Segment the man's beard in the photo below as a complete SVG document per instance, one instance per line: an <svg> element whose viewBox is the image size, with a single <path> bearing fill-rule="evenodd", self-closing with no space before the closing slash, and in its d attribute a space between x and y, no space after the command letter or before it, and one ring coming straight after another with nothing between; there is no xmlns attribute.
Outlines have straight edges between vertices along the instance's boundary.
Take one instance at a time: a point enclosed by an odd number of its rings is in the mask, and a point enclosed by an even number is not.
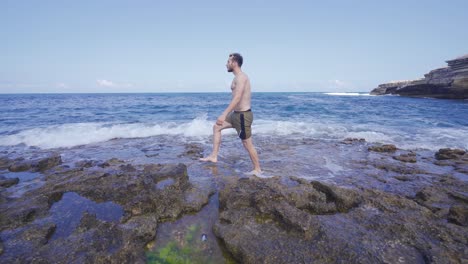
<svg viewBox="0 0 468 264"><path fill-rule="evenodd" d="M229 72L233 72L233 69L232 68L228 68L227 71Z"/></svg>

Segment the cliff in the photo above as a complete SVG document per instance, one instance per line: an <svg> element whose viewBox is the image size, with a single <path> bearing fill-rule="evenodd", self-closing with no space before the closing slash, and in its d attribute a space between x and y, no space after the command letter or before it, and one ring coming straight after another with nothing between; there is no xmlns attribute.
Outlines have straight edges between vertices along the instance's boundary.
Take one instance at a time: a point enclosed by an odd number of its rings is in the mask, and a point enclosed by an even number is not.
<svg viewBox="0 0 468 264"><path fill-rule="evenodd" d="M371 95L376 95L395 94L403 96L418 97L426 97L446 99L468 99L468 54L452 60L447 60L448 66L443 68L435 69L424 75L426 77L416 80L399 81L381 84L376 88L371 91Z"/></svg>

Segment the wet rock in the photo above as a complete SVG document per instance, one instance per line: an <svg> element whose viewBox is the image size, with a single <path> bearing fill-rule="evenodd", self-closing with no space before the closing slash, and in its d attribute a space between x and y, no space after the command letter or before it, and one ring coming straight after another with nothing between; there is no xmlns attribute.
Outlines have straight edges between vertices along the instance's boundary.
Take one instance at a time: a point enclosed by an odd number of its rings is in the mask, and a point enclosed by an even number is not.
<svg viewBox="0 0 468 264"><path fill-rule="evenodd" d="M158 216L149 214L150 215L139 216L130 218L128 221L121 225L122 229L126 230L143 243L154 240L156 235L155 230L157 229L158 221Z"/></svg>
<svg viewBox="0 0 468 264"><path fill-rule="evenodd" d="M10 165L11 167L11 165L13 161L7 157L0 157L0 170L3 170L7 169Z"/></svg>
<svg viewBox="0 0 468 264"><path fill-rule="evenodd" d="M395 176L394 178L400 181L406 182L404 181L412 181L413 179L414 178L407 175L397 175L399 176Z"/></svg>
<svg viewBox="0 0 468 264"><path fill-rule="evenodd" d="M116 158L113 158L100 164L97 166L104 168L109 167L113 165L123 164L125 162L122 160L120 160Z"/></svg>
<svg viewBox="0 0 468 264"><path fill-rule="evenodd" d="M466 164L456 164L454 167L457 172L461 173L466 174L468 175L468 163Z"/></svg>
<svg viewBox="0 0 468 264"><path fill-rule="evenodd" d="M201 188L190 183L187 174L187 167L183 164L157 164L135 166L116 159L111 159L103 166L87 166L95 164L83 163L83 167L59 170L46 170L45 185L28 192L19 198L0 203L0 233L4 246L4 252L0 257L0 263L8 263L14 261L24 263L36 262L41 263L73 262L86 263L145 263L145 245L154 239L158 222L169 220L174 220L183 214L196 211L208 202L210 195L214 192L213 188ZM118 209L119 216L115 219L108 215L103 215L102 211L116 211ZM66 217L78 217L80 223L70 224ZM55 229L46 228L47 232L37 227L46 223L51 224ZM49 159L41 168L49 168L57 163ZM158 189L158 183L165 181L171 182ZM21 235L24 234L34 234L35 229L42 230L40 235ZM11 245L25 245L17 249Z"/></svg>
<svg viewBox="0 0 468 264"><path fill-rule="evenodd" d="M14 172L19 172L31 170L43 172L54 167L59 165L62 163L61 156L58 154L53 154L51 155L43 158L30 160L25 160L22 158L15 160L13 164L8 167L9 171Z"/></svg>
<svg viewBox="0 0 468 264"><path fill-rule="evenodd" d="M144 257L143 246L136 241L129 241L118 224L106 222L96 219L95 215L85 213L82 217L79 226L70 236L50 241L48 244L42 247L30 257L24 260L34 259L49 263L55 263L59 262L68 263L72 262L81 263L144 263Z"/></svg>
<svg viewBox="0 0 468 264"><path fill-rule="evenodd" d="M75 167L88 168L95 166L99 163L98 162L93 160L82 160L80 161L79 161L75 163Z"/></svg>
<svg viewBox="0 0 468 264"><path fill-rule="evenodd" d="M9 171L14 172L18 172L27 171L31 169L32 167L32 162L30 161L19 160L21 161L16 161L11 165L8 168Z"/></svg>
<svg viewBox="0 0 468 264"><path fill-rule="evenodd" d="M18 184L19 180L19 178L8 178L1 176L0 177L0 187L4 187L7 188L14 185Z"/></svg>
<svg viewBox="0 0 468 264"><path fill-rule="evenodd" d="M416 167L410 166L410 164L405 165L400 163L397 164L384 161L385 162L377 162L373 164L376 168L387 171L388 172L394 172L400 174L404 174L408 175L409 174L424 174L427 172Z"/></svg>
<svg viewBox="0 0 468 264"><path fill-rule="evenodd" d="M372 146L368 148L369 151L380 152L394 152L398 149L397 148L395 145L391 144L385 144L381 146Z"/></svg>
<svg viewBox="0 0 468 264"><path fill-rule="evenodd" d="M48 206L43 204L43 199L38 199L38 201L30 201L29 203L25 201L15 203L14 205L10 204L4 204L0 205L0 209L3 209L2 216L3 216L0 220L0 230L5 229L14 229L34 221L38 215L43 216L47 214Z"/></svg>
<svg viewBox="0 0 468 264"><path fill-rule="evenodd" d="M203 157L203 146L200 144L188 144L185 147L185 149L184 153L181 154L177 157L181 157L186 156L191 158L192 159L198 159Z"/></svg>
<svg viewBox="0 0 468 264"><path fill-rule="evenodd" d="M410 152L410 153L398 155L399 156L393 156L393 159L398 160L404 162L412 163L416 163L417 162L416 158L416 154Z"/></svg>
<svg viewBox="0 0 468 264"><path fill-rule="evenodd" d="M418 192L417 192L415 196L415 200L419 203L434 211L436 211L444 209L444 207L441 207L444 203L446 201L449 199L448 194L433 186L427 186L422 189Z"/></svg>
<svg viewBox="0 0 468 264"><path fill-rule="evenodd" d="M452 197L454 199L468 204L468 195L467 193L463 193L455 191L452 191L448 193L450 197Z"/></svg>
<svg viewBox="0 0 468 264"><path fill-rule="evenodd" d="M280 178L261 179L251 178L236 181L226 185L219 193L220 207L220 214L214 228L215 235L222 240L229 252L241 263L395 263L399 262L418 263L443 261L449 263L458 263L463 261L468 232L465 228L455 225L447 225L429 210L410 199L376 190L362 189L348 189L316 181L312 182L298 181L297 185L282 185Z"/></svg>
<svg viewBox="0 0 468 264"><path fill-rule="evenodd" d="M347 138L343 140L342 143L344 144L348 144L361 143L365 142L365 139L363 138Z"/></svg>
<svg viewBox="0 0 468 264"><path fill-rule="evenodd" d="M343 213L347 212L352 208L356 207L360 203L360 198L356 192L351 190L331 185L327 185L321 182L316 181L312 181L311 184L315 189L325 194L326 195L327 203L333 203L337 210L332 212L339 212ZM315 213L321 213L320 211ZM327 213L332 213L331 211Z"/></svg>
<svg viewBox="0 0 468 264"><path fill-rule="evenodd" d="M465 150L457 149L443 148L436 152L435 157L437 160L441 160L458 159L462 157L466 152Z"/></svg>
<svg viewBox="0 0 468 264"><path fill-rule="evenodd" d="M61 164L62 162L61 156L59 154L55 154L50 156L49 157L43 158L35 162L34 165L33 165L36 171L44 172L45 171Z"/></svg>
<svg viewBox="0 0 468 264"><path fill-rule="evenodd" d="M35 250L42 247L47 244L49 240L56 228L55 224L48 222L40 223L32 224L31 227L23 227L11 230L4 231L2 232L3 246L3 254L0 255L0 261L3 263L23 263L27 262L23 256L30 256L34 254Z"/></svg>
<svg viewBox="0 0 468 264"><path fill-rule="evenodd" d="M450 208L448 216L448 221L455 224L467 227L468 225L468 205L455 205Z"/></svg>
<svg viewBox="0 0 468 264"><path fill-rule="evenodd" d="M119 168L121 171L128 172L133 172L137 171L135 167L134 168L131 164L128 164L124 165L120 165Z"/></svg>

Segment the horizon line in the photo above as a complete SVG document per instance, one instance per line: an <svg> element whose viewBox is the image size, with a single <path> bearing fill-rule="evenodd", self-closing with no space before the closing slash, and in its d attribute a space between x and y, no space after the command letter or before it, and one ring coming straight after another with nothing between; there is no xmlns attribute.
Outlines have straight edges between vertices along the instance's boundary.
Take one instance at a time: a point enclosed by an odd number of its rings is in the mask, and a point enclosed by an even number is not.
<svg viewBox="0 0 468 264"><path fill-rule="evenodd" d="M38 94L169 94L167 93L174 94L191 94L214 93L232 93L228 91L213 91L191 92L187 92L179 91L181 92L175 91L177 92L27 92L5 93L0 93L0 95L15 95ZM252 91L252 93L370 93L370 91L349 91L345 92L331 91Z"/></svg>

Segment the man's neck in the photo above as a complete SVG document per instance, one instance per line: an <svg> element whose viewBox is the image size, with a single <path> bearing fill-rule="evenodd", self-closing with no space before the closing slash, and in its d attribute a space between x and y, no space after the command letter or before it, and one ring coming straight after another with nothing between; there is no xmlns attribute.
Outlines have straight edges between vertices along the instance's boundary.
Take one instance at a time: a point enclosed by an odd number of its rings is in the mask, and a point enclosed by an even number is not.
<svg viewBox="0 0 468 264"><path fill-rule="evenodd" d="M234 70L233 68L233 73L235 76L239 76L237 75L243 72L242 71L241 68L236 68Z"/></svg>

